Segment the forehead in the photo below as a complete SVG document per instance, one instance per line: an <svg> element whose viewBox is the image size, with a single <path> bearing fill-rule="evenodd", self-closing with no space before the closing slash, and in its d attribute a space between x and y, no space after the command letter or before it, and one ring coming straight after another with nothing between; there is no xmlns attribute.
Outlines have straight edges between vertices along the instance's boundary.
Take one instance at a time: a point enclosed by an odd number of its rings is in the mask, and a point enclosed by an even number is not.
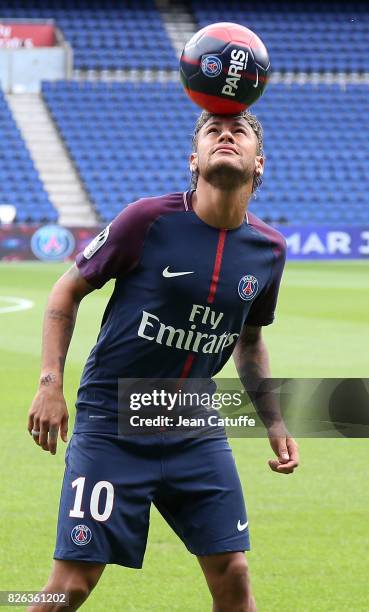
<svg viewBox="0 0 369 612"><path fill-rule="evenodd" d="M212 115L204 124L201 129L205 129L211 125L216 125L229 127L234 126L240 125L249 129L253 131L250 125L246 119L242 116L238 115Z"/></svg>
<svg viewBox="0 0 369 612"><path fill-rule="evenodd" d="M240 115L212 115L204 124L201 128L198 133L198 139L204 134L205 135L207 129L212 126L216 126L223 129L225 128L229 128L231 129L235 127L240 126L247 130L249 133L254 135L257 140L257 136L249 123L245 118Z"/></svg>

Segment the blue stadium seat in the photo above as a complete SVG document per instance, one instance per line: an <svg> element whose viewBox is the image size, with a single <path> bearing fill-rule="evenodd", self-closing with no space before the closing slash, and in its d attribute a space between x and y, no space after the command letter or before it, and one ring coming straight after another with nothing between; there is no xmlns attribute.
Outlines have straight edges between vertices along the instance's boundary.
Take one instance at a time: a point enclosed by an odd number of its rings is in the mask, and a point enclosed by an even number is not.
<svg viewBox="0 0 369 612"><path fill-rule="evenodd" d="M189 186L188 158L194 122L200 112L189 102L178 83L90 83L60 82L43 84L43 95L83 182L103 221L109 221L126 205L138 197L185 189ZM347 86L345 90L336 85L328 86L270 84L263 97L252 109L264 125L265 137L266 165L263 186L250 207L254 212L276 222L283 218L287 222L331 222L344 218L346 223L355 224L367 214L369 202L369 182L367 170L369 147L365 127L369 110L368 85Z"/></svg>
<svg viewBox="0 0 369 612"><path fill-rule="evenodd" d="M42 219L46 221L57 221L57 213L48 198L23 140L2 92L0 90L0 124L1 128L0 151L0 204L13 204L17 210L16 221L38 222Z"/></svg>
<svg viewBox="0 0 369 612"><path fill-rule="evenodd" d="M259 6L255 3L246 3L241 0L204 0L200 3L196 0L192 0L192 10L200 28L212 22L233 22L240 23L252 29L263 39L269 50L273 71L294 71L317 72L328 71L367 72L369 22L369 11L367 3L354 0L349 3L341 1L331 2L327 0L306 2L287 0L265 0Z"/></svg>
<svg viewBox="0 0 369 612"><path fill-rule="evenodd" d="M47 0L20 0L10 3L2 3L1 18L53 18L56 23L72 46L74 53L74 67L81 70L162 68L176 70L178 65L175 51L169 38L154 0L94 0L55 0L51 3Z"/></svg>

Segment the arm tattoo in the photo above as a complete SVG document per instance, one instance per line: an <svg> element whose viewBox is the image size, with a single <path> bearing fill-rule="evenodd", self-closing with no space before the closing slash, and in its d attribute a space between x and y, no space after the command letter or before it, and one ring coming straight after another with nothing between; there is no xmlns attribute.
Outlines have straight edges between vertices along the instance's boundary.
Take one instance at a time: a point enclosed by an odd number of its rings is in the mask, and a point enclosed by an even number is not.
<svg viewBox="0 0 369 612"><path fill-rule="evenodd" d="M59 371L62 375L64 371L65 362L66 360L66 356L59 356Z"/></svg>
<svg viewBox="0 0 369 612"><path fill-rule="evenodd" d="M57 309L48 309L47 312L48 318L54 321L62 321L66 323L64 330L66 332L71 336L73 332L75 320L74 316Z"/></svg>
<svg viewBox="0 0 369 612"><path fill-rule="evenodd" d="M61 310L53 309L51 309L47 311L47 313L50 319L55 320L64 320L73 321L73 316L69 315L70 314L65 313Z"/></svg>
<svg viewBox="0 0 369 612"><path fill-rule="evenodd" d="M40 380L40 385L47 386L48 386L57 380L56 376L52 373L48 373L48 374L41 377Z"/></svg>

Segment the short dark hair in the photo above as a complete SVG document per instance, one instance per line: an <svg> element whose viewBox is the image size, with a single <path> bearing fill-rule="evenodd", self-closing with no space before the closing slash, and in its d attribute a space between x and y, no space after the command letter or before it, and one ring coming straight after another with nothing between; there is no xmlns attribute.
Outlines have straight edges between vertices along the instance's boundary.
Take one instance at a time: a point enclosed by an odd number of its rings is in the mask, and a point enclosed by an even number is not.
<svg viewBox="0 0 369 612"><path fill-rule="evenodd" d="M252 129L256 136L258 145L257 148L257 155L264 157L263 144L263 128L257 117L247 110L233 116L236 117L243 117ZM192 152L197 152L198 134L201 129L214 114L204 110L197 119L192 137ZM254 177L252 190L253 194L262 184L262 179L260 175L255 175ZM196 189L199 174L197 170L192 172L191 177L191 189Z"/></svg>

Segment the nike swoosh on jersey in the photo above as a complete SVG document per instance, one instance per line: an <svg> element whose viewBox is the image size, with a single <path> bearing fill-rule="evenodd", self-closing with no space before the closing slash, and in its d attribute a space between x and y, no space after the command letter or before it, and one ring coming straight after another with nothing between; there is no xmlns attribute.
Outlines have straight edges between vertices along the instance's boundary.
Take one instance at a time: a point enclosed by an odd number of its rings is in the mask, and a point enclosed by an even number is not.
<svg viewBox="0 0 369 612"><path fill-rule="evenodd" d="M194 271L176 272L170 272L169 270L169 266L167 266L163 271L162 273L163 277L168 278L185 275L192 274L194 273Z"/></svg>
<svg viewBox="0 0 369 612"><path fill-rule="evenodd" d="M244 531L246 529L248 525L248 520L246 523L242 524L239 519L237 526L237 529L240 531Z"/></svg>

